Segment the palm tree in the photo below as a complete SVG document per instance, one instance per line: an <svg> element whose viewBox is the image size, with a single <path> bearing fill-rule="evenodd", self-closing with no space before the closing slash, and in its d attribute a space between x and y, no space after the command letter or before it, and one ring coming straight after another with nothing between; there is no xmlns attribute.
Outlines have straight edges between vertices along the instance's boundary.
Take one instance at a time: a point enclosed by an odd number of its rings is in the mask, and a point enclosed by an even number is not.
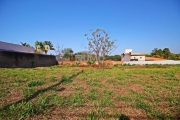
<svg viewBox="0 0 180 120"><path fill-rule="evenodd" d="M53 48L53 44L49 41L44 41L43 43L44 47L44 51L47 55L48 50L56 50Z"/></svg>
<svg viewBox="0 0 180 120"><path fill-rule="evenodd" d="M35 43L35 47L36 51L40 53L43 52L44 52L44 46L42 42L36 41Z"/></svg>
<svg viewBox="0 0 180 120"><path fill-rule="evenodd" d="M30 45L26 43L21 42L22 47L23 46L30 47Z"/></svg>
<svg viewBox="0 0 180 120"><path fill-rule="evenodd" d="M55 50L52 43L49 41L44 41L43 43L44 45L48 45L50 50Z"/></svg>
<svg viewBox="0 0 180 120"><path fill-rule="evenodd" d="M56 50L53 48L53 44L49 41L46 41L42 42L36 41L35 43L35 47L37 51L40 50L42 51L40 52L45 52L46 55L48 51L49 50Z"/></svg>

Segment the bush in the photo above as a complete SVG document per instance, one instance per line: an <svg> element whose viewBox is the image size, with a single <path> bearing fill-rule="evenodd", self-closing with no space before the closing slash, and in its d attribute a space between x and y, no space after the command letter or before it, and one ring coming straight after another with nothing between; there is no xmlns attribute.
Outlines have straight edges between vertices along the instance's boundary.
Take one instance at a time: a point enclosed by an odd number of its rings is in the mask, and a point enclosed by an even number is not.
<svg viewBox="0 0 180 120"><path fill-rule="evenodd" d="M87 63L89 65L91 65L95 63L95 60L92 61L88 60Z"/></svg>
<svg viewBox="0 0 180 120"><path fill-rule="evenodd" d="M120 65L118 64L114 64L114 67L118 67Z"/></svg>
<svg viewBox="0 0 180 120"><path fill-rule="evenodd" d="M75 66L78 67L79 67L80 63L81 62L76 62Z"/></svg>

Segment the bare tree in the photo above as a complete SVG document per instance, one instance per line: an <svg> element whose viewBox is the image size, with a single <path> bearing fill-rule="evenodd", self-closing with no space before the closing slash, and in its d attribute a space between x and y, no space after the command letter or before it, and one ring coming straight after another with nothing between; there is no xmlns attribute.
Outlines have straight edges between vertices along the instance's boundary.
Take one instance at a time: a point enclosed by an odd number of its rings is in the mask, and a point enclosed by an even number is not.
<svg viewBox="0 0 180 120"><path fill-rule="evenodd" d="M92 38L90 38L89 39L88 34L85 34L86 37L87 35L87 40L89 41L88 45L89 49L92 53L95 53L96 57L97 62L98 60L99 67L103 66L105 58L106 55L110 55L113 50L117 48L118 47L114 45L115 40L110 40L109 34L104 30L102 29L95 29L97 30L93 32L91 29L91 32Z"/></svg>
<svg viewBox="0 0 180 120"><path fill-rule="evenodd" d="M57 44L56 49L54 49L56 53L56 55L62 55L62 51L63 47L64 46L60 47L59 44Z"/></svg>

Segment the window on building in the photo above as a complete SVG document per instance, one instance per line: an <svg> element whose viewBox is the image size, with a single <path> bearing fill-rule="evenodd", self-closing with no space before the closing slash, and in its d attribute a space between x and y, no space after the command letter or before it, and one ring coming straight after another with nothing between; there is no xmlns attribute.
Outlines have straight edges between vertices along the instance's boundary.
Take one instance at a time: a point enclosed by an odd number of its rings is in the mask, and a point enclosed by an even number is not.
<svg viewBox="0 0 180 120"><path fill-rule="evenodd" d="M142 59L142 57L139 58Z"/></svg>
<svg viewBox="0 0 180 120"><path fill-rule="evenodd" d="M135 60L135 57L134 58Z"/></svg>

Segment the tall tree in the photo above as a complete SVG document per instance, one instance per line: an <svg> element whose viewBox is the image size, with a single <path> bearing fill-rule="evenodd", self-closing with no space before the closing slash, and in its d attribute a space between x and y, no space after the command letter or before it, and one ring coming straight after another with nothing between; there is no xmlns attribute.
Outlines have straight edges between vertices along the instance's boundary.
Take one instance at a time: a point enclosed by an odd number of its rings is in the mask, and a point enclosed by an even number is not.
<svg viewBox="0 0 180 120"><path fill-rule="evenodd" d="M35 45L36 52L40 53L44 52L44 47L43 42L39 41L41 42L37 41L36 40Z"/></svg>
<svg viewBox="0 0 180 120"><path fill-rule="evenodd" d="M55 50L52 43L49 41L44 41L43 43L44 47L46 45L48 45L50 50Z"/></svg>
<svg viewBox="0 0 180 120"><path fill-rule="evenodd" d="M40 42L42 41L38 42L40 41L36 41L35 44L36 51L38 51L40 53L45 52L46 55L49 49L50 50L56 50L53 48L53 44L49 41Z"/></svg>
<svg viewBox="0 0 180 120"><path fill-rule="evenodd" d="M62 49L61 53L63 54L64 58L71 58L72 54L73 54L73 50L70 48L66 48Z"/></svg>
<svg viewBox="0 0 180 120"><path fill-rule="evenodd" d="M97 30L93 32L92 30L91 32L92 38L90 38L89 39L88 34L85 34L86 37L87 35L87 40L89 41L88 45L89 49L92 53L95 53L97 61L98 61L99 67L102 65L103 65L105 58L106 55L110 55L110 54L117 46L114 45L115 40L110 40L109 34L104 30L102 29L95 29Z"/></svg>
<svg viewBox="0 0 180 120"><path fill-rule="evenodd" d="M165 59L169 59L169 58L171 54L170 50L168 49L170 48L164 48L163 53L164 53L164 57Z"/></svg>
<svg viewBox="0 0 180 120"><path fill-rule="evenodd" d="M62 55L62 53L63 45L61 48L58 43L55 50L57 56L58 55Z"/></svg>
<svg viewBox="0 0 180 120"><path fill-rule="evenodd" d="M49 41L44 41L43 44L45 54L47 54L48 50L55 50L52 43Z"/></svg>
<svg viewBox="0 0 180 120"><path fill-rule="evenodd" d="M159 57L163 57L164 54L162 49L158 49L157 54Z"/></svg>
<svg viewBox="0 0 180 120"><path fill-rule="evenodd" d="M158 48L154 48L150 54L153 55L151 56L157 55Z"/></svg>

